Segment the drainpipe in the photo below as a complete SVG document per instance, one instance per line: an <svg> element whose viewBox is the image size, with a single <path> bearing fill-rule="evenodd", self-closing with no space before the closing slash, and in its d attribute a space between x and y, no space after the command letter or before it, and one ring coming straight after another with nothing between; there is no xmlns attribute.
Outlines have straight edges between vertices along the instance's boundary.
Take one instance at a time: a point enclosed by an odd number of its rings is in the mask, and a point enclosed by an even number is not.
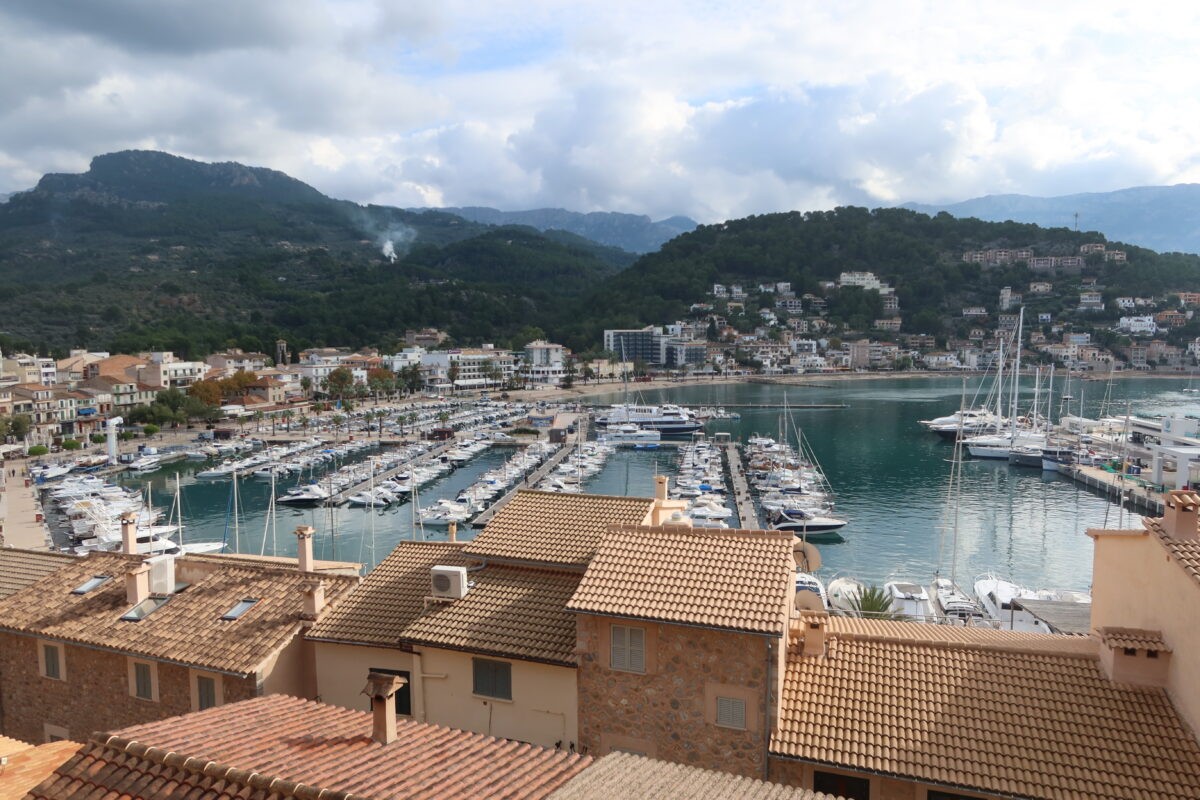
<svg viewBox="0 0 1200 800"><path fill-rule="evenodd" d="M770 701L774 679L773 674L775 670L774 660L772 656L773 644L772 640L768 638L766 642L767 661L765 673L766 679L764 683L764 717L762 721L763 753L764 759L761 779L769 782L770 767L769 754L769 745L771 733L774 727L775 719L774 709ZM787 628L785 625L784 646L786 647Z"/></svg>

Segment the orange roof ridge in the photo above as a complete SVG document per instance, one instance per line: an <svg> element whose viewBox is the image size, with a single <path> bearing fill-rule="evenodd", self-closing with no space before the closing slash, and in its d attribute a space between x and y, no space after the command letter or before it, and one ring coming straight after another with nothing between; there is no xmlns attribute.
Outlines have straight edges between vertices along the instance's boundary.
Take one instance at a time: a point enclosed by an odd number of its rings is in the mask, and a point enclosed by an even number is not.
<svg viewBox="0 0 1200 800"><path fill-rule="evenodd" d="M934 647L941 649L983 651L998 651L1034 655L1050 655L1088 659L1098 659L1097 641L1091 637L1032 632L1020 632L985 628L948 625L936 625L899 620L881 620L834 616L830 616L828 636L832 639L838 638L867 642L882 642ZM809 612L806 616L820 616L821 612Z"/></svg>
<svg viewBox="0 0 1200 800"><path fill-rule="evenodd" d="M593 498L644 503L653 501L654 497L648 497L632 495L612 495L588 493L567 494L530 488L522 488L517 491L517 495L536 495L560 498L564 497L573 498Z"/></svg>
<svg viewBox="0 0 1200 800"><path fill-rule="evenodd" d="M1161 630L1120 627L1101 627L1097 632L1101 641L1106 645L1116 647L1153 650L1169 653L1174 652L1166 643Z"/></svg>

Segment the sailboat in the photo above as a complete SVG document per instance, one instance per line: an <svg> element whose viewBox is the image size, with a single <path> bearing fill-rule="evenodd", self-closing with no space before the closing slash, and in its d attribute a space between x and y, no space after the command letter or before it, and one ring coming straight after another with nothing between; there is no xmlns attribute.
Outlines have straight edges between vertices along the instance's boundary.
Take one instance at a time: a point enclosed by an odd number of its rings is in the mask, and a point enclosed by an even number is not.
<svg viewBox="0 0 1200 800"><path fill-rule="evenodd" d="M796 434L796 451L799 469L795 470L781 469L773 470L766 475L769 482L774 475L775 484L781 491L770 505L764 505L764 510L769 510L769 529L790 531L803 540L815 542L844 542L840 532L849 522L833 515L832 489L811 448L806 447L803 434L789 414L785 395L781 423L783 428L781 437L786 445L789 421ZM806 479L812 483L811 488L805 485ZM757 485L762 490L768 483Z"/></svg>
<svg viewBox="0 0 1200 800"><path fill-rule="evenodd" d="M1021 308L1018 320L1013 357L1014 367L1012 368L1009 431L1002 431L998 420L994 433L969 437L965 440L971 455L975 457L1008 460L1013 447L1021 445L1042 447L1045 443L1046 435L1039 430L1018 426L1017 408L1020 378L1020 363L1024 308ZM996 413L999 420L1001 412L1003 389L998 389L997 394L997 406Z"/></svg>
<svg viewBox="0 0 1200 800"><path fill-rule="evenodd" d="M1200 393L1200 388L1194 387L1195 371L1194 369L1193 371L1189 376L1188 384L1185 388L1181 390L1184 393Z"/></svg>

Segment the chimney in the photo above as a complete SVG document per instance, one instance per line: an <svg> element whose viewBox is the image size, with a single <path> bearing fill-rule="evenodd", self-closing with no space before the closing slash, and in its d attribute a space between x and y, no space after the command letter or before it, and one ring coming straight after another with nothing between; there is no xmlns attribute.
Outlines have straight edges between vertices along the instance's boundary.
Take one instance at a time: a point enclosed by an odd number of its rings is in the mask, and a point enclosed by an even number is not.
<svg viewBox="0 0 1200 800"><path fill-rule="evenodd" d="M371 698L373 721L372 738L377 742L384 745L389 744L397 739L396 720L393 698L397 691L408 682L400 676L369 672L368 681L362 692Z"/></svg>
<svg viewBox="0 0 1200 800"><path fill-rule="evenodd" d="M450 542L457 542L457 521L451 520L448 527L448 537Z"/></svg>
<svg viewBox="0 0 1200 800"><path fill-rule="evenodd" d="M141 563L125 574L127 601L131 606L138 605L150 597L150 574L151 566L145 563Z"/></svg>
<svg viewBox="0 0 1200 800"><path fill-rule="evenodd" d="M120 521L122 540L122 553L129 555L137 555L138 551L137 544L137 540L136 515L130 511L121 516Z"/></svg>
<svg viewBox="0 0 1200 800"><path fill-rule="evenodd" d="M1156 630L1104 627L1094 632L1100 640L1100 664L1105 677L1114 682L1161 688L1166 688L1172 650L1166 643L1161 632Z"/></svg>
<svg viewBox="0 0 1200 800"><path fill-rule="evenodd" d="M803 638L802 656L815 656L824 655L826 651L826 633L829 616L827 613L802 613L801 619Z"/></svg>
<svg viewBox="0 0 1200 800"><path fill-rule="evenodd" d="M304 584L302 588L304 599L304 604L302 618L311 621L317 620L325 604L324 589L324 582L319 580Z"/></svg>
<svg viewBox="0 0 1200 800"><path fill-rule="evenodd" d="M1164 501L1164 514L1162 524L1164 531L1172 539L1197 539L1200 535L1197 525L1197 511L1200 506L1200 495L1195 492L1179 490L1175 490L1168 493Z"/></svg>
<svg viewBox="0 0 1200 800"><path fill-rule="evenodd" d="M312 541L316 530L310 526L300 526L296 529L295 534L298 540L298 568L300 572L314 572L313 545Z"/></svg>
<svg viewBox="0 0 1200 800"><path fill-rule="evenodd" d="M664 501L668 499L668 484L669 480L667 476L661 475L654 476L655 486L655 499L659 501Z"/></svg>

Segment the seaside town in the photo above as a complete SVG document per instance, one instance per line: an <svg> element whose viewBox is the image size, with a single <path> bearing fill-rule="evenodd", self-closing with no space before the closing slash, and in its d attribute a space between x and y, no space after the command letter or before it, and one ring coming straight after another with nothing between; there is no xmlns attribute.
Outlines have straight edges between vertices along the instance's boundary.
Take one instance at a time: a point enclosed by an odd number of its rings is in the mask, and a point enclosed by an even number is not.
<svg viewBox="0 0 1200 800"><path fill-rule="evenodd" d="M1194 37L1200 9L924 3L480 3L345 0L80 3L0 3L0 743L1 800L1200 800L1200 123Z"/></svg>

